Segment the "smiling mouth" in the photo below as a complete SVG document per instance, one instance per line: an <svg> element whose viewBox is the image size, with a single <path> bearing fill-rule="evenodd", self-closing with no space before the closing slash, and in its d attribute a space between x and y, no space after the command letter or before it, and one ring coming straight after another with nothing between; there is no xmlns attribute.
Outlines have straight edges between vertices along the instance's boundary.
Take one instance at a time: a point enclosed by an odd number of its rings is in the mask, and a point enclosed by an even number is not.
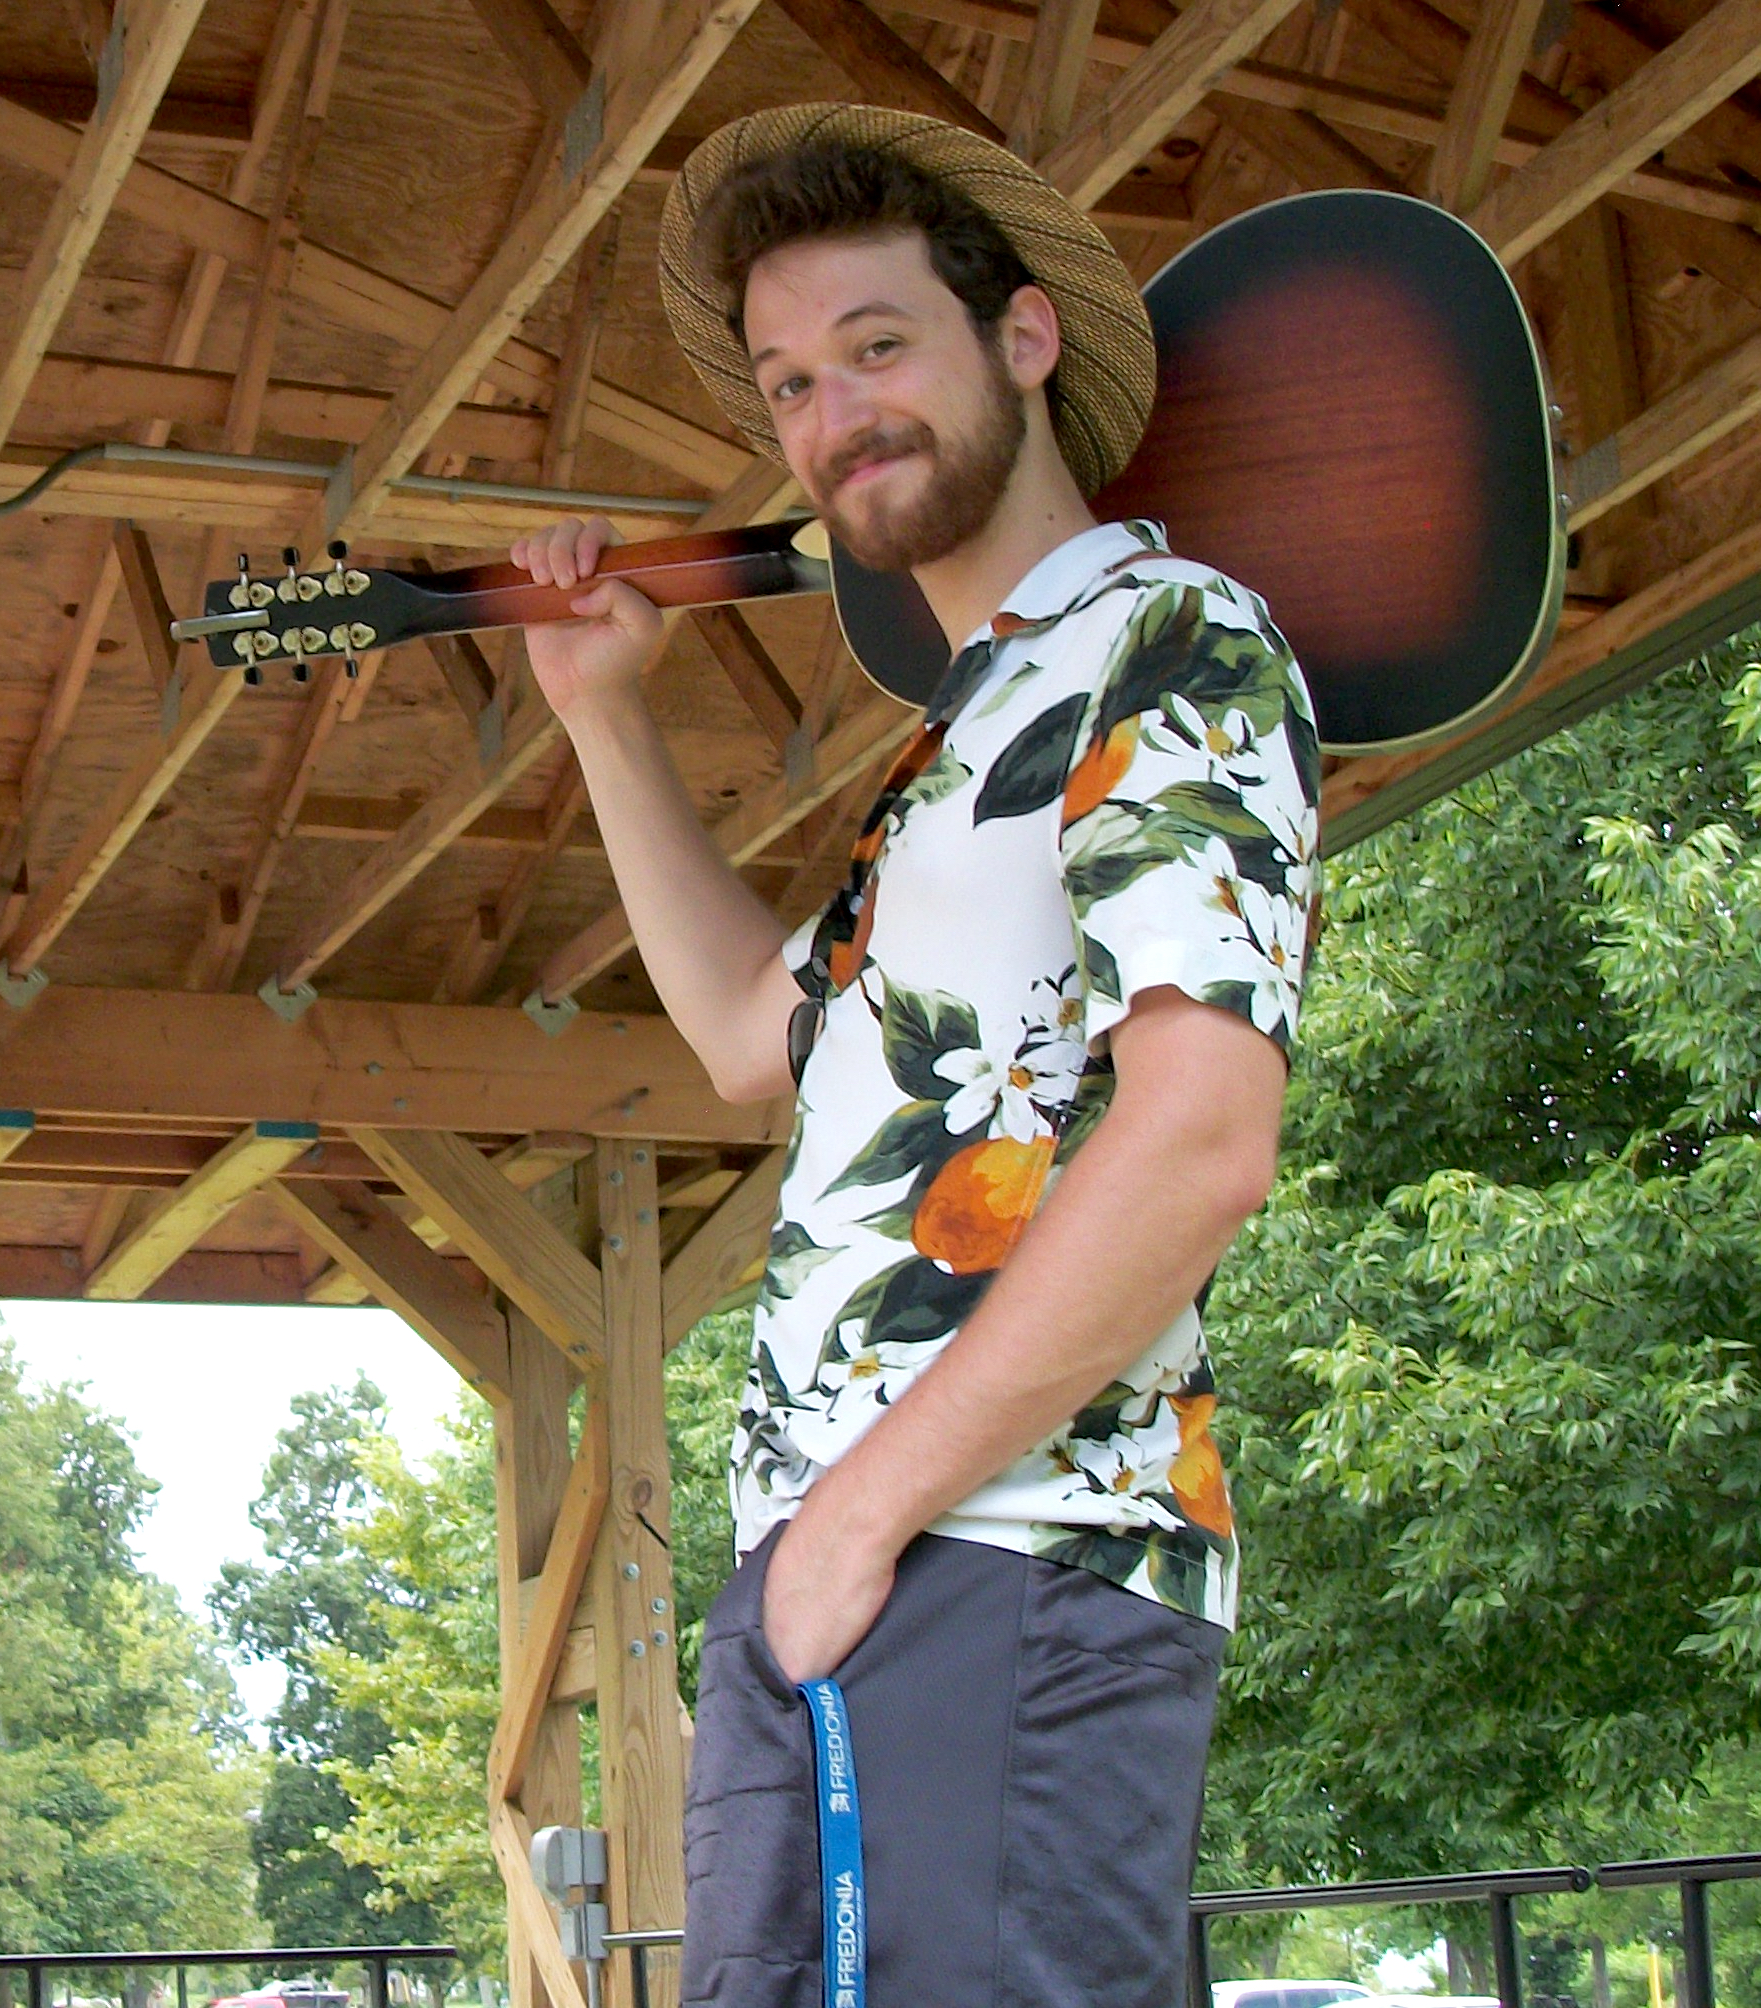
<svg viewBox="0 0 1761 2008"><path fill-rule="evenodd" d="M865 460L842 476L837 484L838 489L846 489L854 484L860 484L894 466L915 452L913 447L900 452Z"/></svg>

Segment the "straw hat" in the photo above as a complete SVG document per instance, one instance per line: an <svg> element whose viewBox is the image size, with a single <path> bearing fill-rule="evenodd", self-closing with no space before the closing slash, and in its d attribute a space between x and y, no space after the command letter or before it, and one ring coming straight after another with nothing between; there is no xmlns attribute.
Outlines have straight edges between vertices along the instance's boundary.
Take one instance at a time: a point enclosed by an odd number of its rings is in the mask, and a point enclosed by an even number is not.
<svg viewBox="0 0 1761 2008"><path fill-rule="evenodd" d="M1030 167L990 140L929 117L872 106L816 103L765 110L733 121L699 144L679 172L665 204L660 230L659 269L663 301L676 338L712 396L758 451L781 462L782 452L743 348L728 326L729 298L696 259L694 238L701 209L727 174L751 161L814 141L844 141L900 156L959 190L994 220L1057 310L1062 340L1055 414L1058 446L1084 494L1092 495L1122 470L1139 444L1157 389L1155 345L1142 299L1122 262L1100 230Z"/></svg>

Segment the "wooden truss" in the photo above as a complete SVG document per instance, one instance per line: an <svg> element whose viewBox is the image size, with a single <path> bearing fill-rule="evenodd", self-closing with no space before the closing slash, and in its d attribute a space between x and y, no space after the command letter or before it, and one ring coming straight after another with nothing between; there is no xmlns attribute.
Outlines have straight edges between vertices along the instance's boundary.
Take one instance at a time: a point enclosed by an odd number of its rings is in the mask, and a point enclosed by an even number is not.
<svg viewBox="0 0 1761 2008"><path fill-rule="evenodd" d="M495 1409L504 1705L489 1769L489 1841L506 1877L519 2008L585 2000L525 1859L533 1827L580 1817L577 1709L598 1703L617 1924L677 1924L682 1777L661 1360L696 1318L751 1281L774 1204L791 1109L723 1105L647 993L579 778L514 641L399 649L242 702L238 680L168 642L166 620L233 556L342 535L370 559L459 562L576 509L571 490L609 490L626 536L678 527L655 503L691 501L704 527L775 519L800 499L785 474L730 433L670 347L652 276L657 206L694 141L739 108L853 95L963 123L1034 161L1107 231L1141 278L1214 223L1272 196L1331 185L1407 191L1467 216L1504 257L1544 339L1562 406L1573 557L1566 622L1541 671L1505 710L1441 746L1329 764L1323 841L1336 852L1761 613L1761 0L1215 0L473 0L415 48L366 0L157 0L84 0L19 27L30 74L0 79L0 265L0 501L70 446L106 438L271 460L264 466L95 461L70 473L0 540L0 632L0 1294L390 1305ZM907 714L863 685L831 619L799 603L677 619L650 691L719 848L792 923L825 898ZM490 485L492 493L410 488L412 473Z"/></svg>

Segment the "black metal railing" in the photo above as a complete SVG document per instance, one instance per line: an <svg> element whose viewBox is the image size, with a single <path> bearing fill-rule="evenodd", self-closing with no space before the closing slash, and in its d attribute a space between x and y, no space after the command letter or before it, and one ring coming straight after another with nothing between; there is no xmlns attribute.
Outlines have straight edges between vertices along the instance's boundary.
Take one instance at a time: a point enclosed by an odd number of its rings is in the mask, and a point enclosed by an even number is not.
<svg viewBox="0 0 1761 2008"><path fill-rule="evenodd" d="M345 1964L363 1967L366 1978L366 2008L389 2008L389 1975L391 1967L458 1958L452 1946L332 1946L311 1947L137 1951L57 1952L0 1954L0 1972L21 1972L26 1978L26 2008L50 2008L49 1975L66 1971L125 1968L174 1969L178 2008L189 2008L188 1974L191 1970L241 1966L257 1968L327 1968Z"/></svg>
<svg viewBox="0 0 1761 2008"><path fill-rule="evenodd" d="M1761 1852L1609 1864L1595 1869L1575 1866L1193 1894L1189 1908L1187 1982L1188 2008L1211 2008L1210 1927L1213 1919L1334 1907L1414 1906L1453 1903L1486 1904L1500 2008L1524 2008L1516 1903L1526 1897L1675 1884L1680 1892L1683 1996L1675 2008L1716 2008L1707 1889L1712 1882L1761 1879ZM650 1948L677 1948L684 1934L677 1929L607 1933L606 1945L631 1953L633 2008L647 2008L649 1998L646 1954Z"/></svg>

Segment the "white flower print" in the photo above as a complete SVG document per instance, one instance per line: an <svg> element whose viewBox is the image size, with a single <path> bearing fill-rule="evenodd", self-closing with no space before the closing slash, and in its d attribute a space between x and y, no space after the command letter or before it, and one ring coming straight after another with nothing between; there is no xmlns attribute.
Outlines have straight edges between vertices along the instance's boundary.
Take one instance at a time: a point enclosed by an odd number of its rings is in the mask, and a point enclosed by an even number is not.
<svg viewBox="0 0 1761 2008"><path fill-rule="evenodd" d="M1206 756L1207 779L1226 778L1240 787L1256 786L1266 781L1269 765L1247 714L1237 707L1226 711L1220 723L1205 716L1188 698L1173 692L1163 694L1162 712L1178 737L1173 739L1156 724L1146 719L1143 735L1157 750L1189 756L1193 746Z"/></svg>

